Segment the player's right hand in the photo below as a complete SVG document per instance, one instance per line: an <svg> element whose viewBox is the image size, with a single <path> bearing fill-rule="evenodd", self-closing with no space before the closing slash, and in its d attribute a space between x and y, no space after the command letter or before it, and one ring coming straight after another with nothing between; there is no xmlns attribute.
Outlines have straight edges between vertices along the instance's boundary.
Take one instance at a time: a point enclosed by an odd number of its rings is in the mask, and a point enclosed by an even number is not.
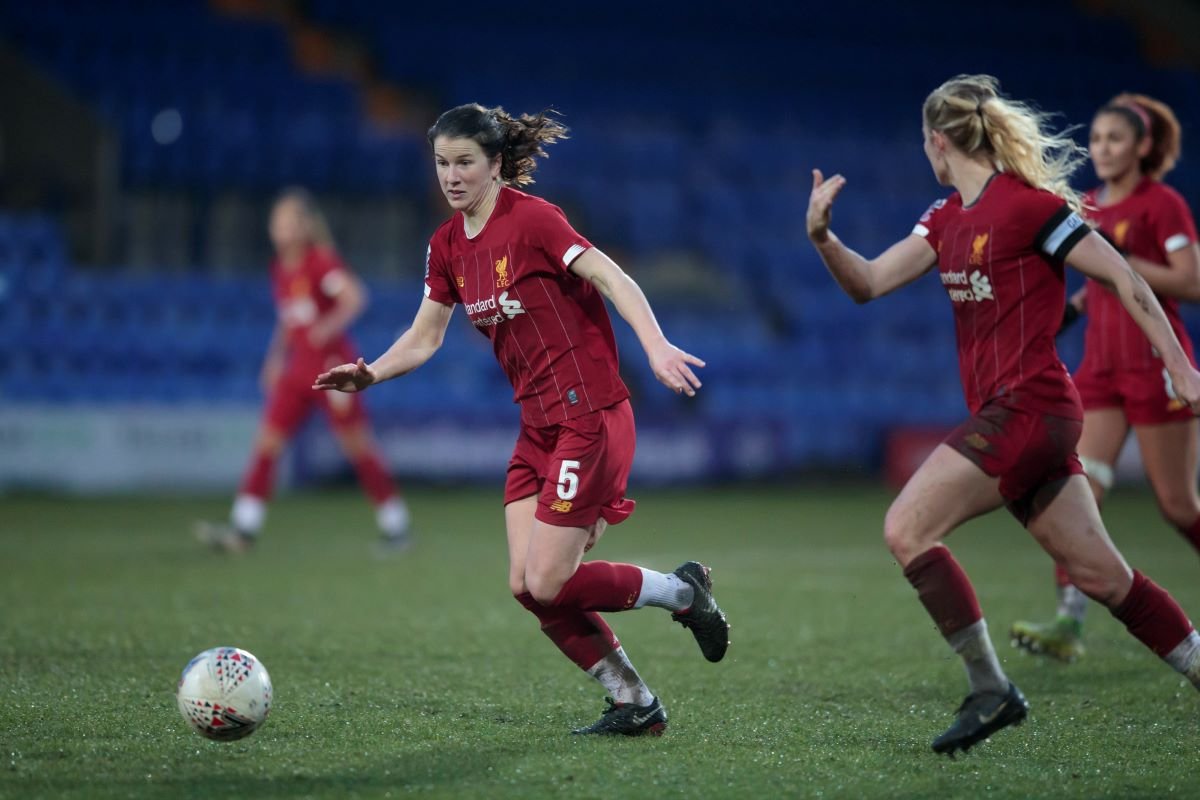
<svg viewBox="0 0 1200 800"><path fill-rule="evenodd" d="M832 216L832 205L838 194L845 185L846 179L838 173L826 180L820 170L813 169L813 185L806 217L807 233L811 240L818 243L824 242L827 238Z"/></svg>
<svg viewBox="0 0 1200 800"><path fill-rule="evenodd" d="M357 392L363 390L376 382L377 376L374 370L360 357L356 363L339 365L317 376L312 387L315 390L334 390L349 393Z"/></svg>

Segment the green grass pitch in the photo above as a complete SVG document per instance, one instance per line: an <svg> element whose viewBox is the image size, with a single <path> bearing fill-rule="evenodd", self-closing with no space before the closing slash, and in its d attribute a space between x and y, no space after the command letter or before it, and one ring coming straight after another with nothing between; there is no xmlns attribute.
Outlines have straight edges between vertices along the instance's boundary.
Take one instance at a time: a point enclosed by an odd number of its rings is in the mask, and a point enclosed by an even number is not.
<svg viewBox="0 0 1200 800"><path fill-rule="evenodd" d="M965 677L881 543L880 527L889 494L872 488L799 488L638 493L638 513L603 539L594 556L669 570L691 557L712 565L716 593L733 624L731 653L720 665L704 662L689 634L656 608L608 616L631 657L670 711L671 727L663 739L579 740L567 732L602 712L602 689L562 658L508 593L499 491L424 489L411 493L420 544L406 556L380 562L369 555L374 532L368 505L352 490L286 495L275 504L258 552L234 559L203 551L189 537L193 519L224 515L226 498L138 498L78 500L23 496L0 499L0 797L382 797L578 798L672 797L1200 797L1200 697L1097 607L1091 608L1087 657L1073 667L1043 662L1010 649L1005 630L1014 617L1048 614L1053 598L1050 562L1003 512L972 523L949 541L975 583L1006 668L1031 701L1031 719L952 762L928 749L965 693ZM245 741L217 745L190 732L176 711L173 692L180 669L195 652L220 644L238 645L259 655L274 679L277 700L266 726ZM1159 518L1149 497L1127 490L1112 498L1105 517L1130 560L1172 591L1193 615L1200 614L1200 560Z"/></svg>

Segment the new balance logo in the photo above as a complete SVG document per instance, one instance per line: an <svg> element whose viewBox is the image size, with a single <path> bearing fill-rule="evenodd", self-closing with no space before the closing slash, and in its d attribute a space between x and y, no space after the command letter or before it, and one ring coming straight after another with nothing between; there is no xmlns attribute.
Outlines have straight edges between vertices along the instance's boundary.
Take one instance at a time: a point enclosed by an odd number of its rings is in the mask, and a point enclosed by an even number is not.
<svg viewBox="0 0 1200 800"><path fill-rule="evenodd" d="M573 503L570 501L560 499L550 504L549 508L554 511L561 513L568 513L571 511Z"/></svg>

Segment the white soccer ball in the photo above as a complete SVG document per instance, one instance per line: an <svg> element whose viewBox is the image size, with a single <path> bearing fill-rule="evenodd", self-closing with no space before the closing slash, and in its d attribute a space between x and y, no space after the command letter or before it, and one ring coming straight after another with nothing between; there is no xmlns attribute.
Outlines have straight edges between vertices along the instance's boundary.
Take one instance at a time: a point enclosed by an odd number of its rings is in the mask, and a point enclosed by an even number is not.
<svg viewBox="0 0 1200 800"><path fill-rule="evenodd" d="M233 741L252 734L267 718L272 704L272 685L269 675L259 660L247 651L232 647L218 647L204 651L191 660L183 670L176 691L177 704L184 719L201 735L217 741Z"/></svg>

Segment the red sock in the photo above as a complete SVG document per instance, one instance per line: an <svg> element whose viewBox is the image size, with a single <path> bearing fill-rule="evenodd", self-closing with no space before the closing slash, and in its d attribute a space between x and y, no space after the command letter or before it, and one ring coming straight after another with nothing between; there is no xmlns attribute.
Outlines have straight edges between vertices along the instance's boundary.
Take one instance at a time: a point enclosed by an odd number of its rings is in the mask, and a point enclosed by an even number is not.
<svg viewBox="0 0 1200 800"><path fill-rule="evenodd" d="M982 613L972 586L964 571L945 546L936 546L912 560L904 570L904 575L917 591L920 600L945 638L981 619Z"/></svg>
<svg viewBox="0 0 1200 800"><path fill-rule="evenodd" d="M270 498L272 492L274 480L274 470L277 458L263 451L259 450L254 453L250 463L244 475L239 492L266 500Z"/></svg>
<svg viewBox="0 0 1200 800"><path fill-rule="evenodd" d="M1187 539L1194 549L1200 552L1200 518L1197 518L1188 528L1179 528L1180 533Z"/></svg>
<svg viewBox="0 0 1200 800"><path fill-rule="evenodd" d="M1113 616L1124 624L1130 633L1160 657L1165 657L1189 635L1193 628L1186 615L1169 593L1136 570L1133 574L1133 584L1127 596L1116 608L1110 609Z"/></svg>
<svg viewBox="0 0 1200 800"><path fill-rule="evenodd" d="M379 505L397 494L396 489L380 458L374 451L368 451L353 462L360 483L374 504Z"/></svg>
<svg viewBox="0 0 1200 800"><path fill-rule="evenodd" d="M601 561L582 562L573 576L568 580L550 605L557 607L568 607L586 611L620 611L629 609L635 604L641 591L642 572L637 566Z"/></svg>
<svg viewBox="0 0 1200 800"><path fill-rule="evenodd" d="M527 592L516 596L517 601L538 618L543 632L569 659L583 670L588 670L617 648L619 643L611 629L597 613L581 611L575 608L542 606Z"/></svg>
<svg viewBox="0 0 1200 800"><path fill-rule="evenodd" d="M1072 583L1067 572L1062 566L1055 562L1054 569L1056 586L1062 588L1073 584Z"/></svg>

